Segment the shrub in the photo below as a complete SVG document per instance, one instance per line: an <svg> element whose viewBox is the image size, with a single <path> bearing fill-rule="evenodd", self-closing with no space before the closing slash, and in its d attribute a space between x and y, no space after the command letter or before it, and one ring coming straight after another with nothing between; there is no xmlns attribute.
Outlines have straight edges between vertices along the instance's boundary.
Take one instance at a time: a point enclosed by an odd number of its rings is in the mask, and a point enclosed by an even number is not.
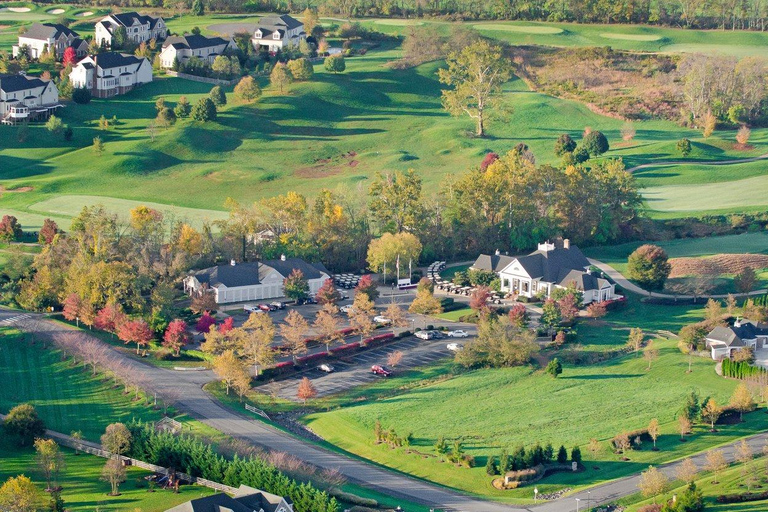
<svg viewBox="0 0 768 512"><path fill-rule="evenodd" d="M217 112L216 107L211 99L206 97L207 98L201 98L195 105L191 113L192 119L202 122L214 121L217 117Z"/></svg>
<svg viewBox="0 0 768 512"><path fill-rule="evenodd" d="M556 141L554 150L556 155L560 157L567 153L571 153L575 150L577 146L576 142L572 139L570 135L566 134L561 134Z"/></svg>
<svg viewBox="0 0 768 512"><path fill-rule="evenodd" d="M6 433L10 436L16 438L17 442L20 446L24 446L31 445L35 439L44 435L46 430L45 425L38 415L36 409L32 405L27 403L18 405L12 408L4 419L3 426Z"/></svg>
<svg viewBox="0 0 768 512"><path fill-rule="evenodd" d="M598 156L608 151L609 149L609 144L607 138L599 131L591 131L583 138L582 145L583 149L591 156Z"/></svg>
<svg viewBox="0 0 768 512"><path fill-rule="evenodd" d="M72 93L72 99L75 103L80 104L88 104L91 100L92 96L90 91L86 88L75 88Z"/></svg>
<svg viewBox="0 0 768 512"><path fill-rule="evenodd" d="M310 80L314 74L314 68L311 62L306 58L299 58L288 62L288 67L294 79L298 81Z"/></svg>
<svg viewBox="0 0 768 512"><path fill-rule="evenodd" d="M225 93L220 86L214 86L209 93L209 97L216 107L220 107L226 105L227 102Z"/></svg>
<svg viewBox="0 0 768 512"><path fill-rule="evenodd" d="M691 152L692 148L691 141L686 138L681 138L677 143L676 147L683 157L687 157Z"/></svg>
<svg viewBox="0 0 768 512"><path fill-rule="evenodd" d="M334 73L339 73L345 71L346 67L344 57L340 55L332 56L326 58L324 62L324 68L328 71Z"/></svg>

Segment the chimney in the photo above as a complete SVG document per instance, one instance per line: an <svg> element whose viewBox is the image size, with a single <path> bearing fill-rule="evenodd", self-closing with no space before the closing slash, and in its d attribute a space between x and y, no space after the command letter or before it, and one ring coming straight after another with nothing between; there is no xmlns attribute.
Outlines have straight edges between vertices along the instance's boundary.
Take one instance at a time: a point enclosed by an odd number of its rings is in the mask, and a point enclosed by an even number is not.
<svg viewBox="0 0 768 512"><path fill-rule="evenodd" d="M495 255L498 256L500 255L500 250L496 249L495 251Z"/></svg>
<svg viewBox="0 0 768 512"><path fill-rule="evenodd" d="M230 264L232 266L236 266L236 262L235 259L231 259Z"/></svg>
<svg viewBox="0 0 768 512"><path fill-rule="evenodd" d="M563 245L564 249L569 249L570 247L570 243L569 239L564 239L563 241Z"/></svg>
<svg viewBox="0 0 768 512"><path fill-rule="evenodd" d="M280 260L282 261L286 261L286 258L285 254L281 254Z"/></svg>

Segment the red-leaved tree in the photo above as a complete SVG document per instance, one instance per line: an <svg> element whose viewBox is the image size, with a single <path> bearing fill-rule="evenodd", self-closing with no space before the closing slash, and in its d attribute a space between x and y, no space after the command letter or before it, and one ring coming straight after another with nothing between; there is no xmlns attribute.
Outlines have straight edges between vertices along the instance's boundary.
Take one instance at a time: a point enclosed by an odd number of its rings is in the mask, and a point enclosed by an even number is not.
<svg viewBox="0 0 768 512"><path fill-rule="evenodd" d="M470 308L476 311L480 315L485 315L491 310L487 300L491 297L491 291L489 287L485 286L477 286L470 297Z"/></svg>
<svg viewBox="0 0 768 512"><path fill-rule="evenodd" d="M371 301L373 301L378 298L379 294L376 284L373 279L372 275L366 274L361 277L355 289L357 293L362 293L366 294Z"/></svg>
<svg viewBox="0 0 768 512"><path fill-rule="evenodd" d="M218 332L222 334L226 334L234 329L234 317L227 317L217 328Z"/></svg>
<svg viewBox="0 0 768 512"><path fill-rule="evenodd" d="M216 323L215 319L212 317L208 311L205 311L197 322L195 327L198 333L209 333L210 327Z"/></svg>
<svg viewBox="0 0 768 512"><path fill-rule="evenodd" d="M528 322L528 317L526 308L524 304L517 303L510 310L508 314L509 315L510 325L515 327L522 328L526 327Z"/></svg>
<svg viewBox="0 0 768 512"><path fill-rule="evenodd" d="M82 299L75 293L71 293L64 299L63 304L63 315L67 320L72 321L79 317L81 309L83 305Z"/></svg>
<svg viewBox="0 0 768 512"><path fill-rule="evenodd" d="M65 68L69 65L75 66L77 60L76 52L73 47L69 47L65 49L63 57L63 64Z"/></svg>
<svg viewBox="0 0 768 512"><path fill-rule="evenodd" d="M494 152L490 152L486 154L480 166L480 170L484 171L493 163L499 159L499 155Z"/></svg>
<svg viewBox="0 0 768 512"><path fill-rule="evenodd" d="M117 327L125 321L126 317L122 310L121 306L114 304L109 304L99 310L94 320L94 326L99 329L114 333L116 332Z"/></svg>
<svg viewBox="0 0 768 512"><path fill-rule="evenodd" d="M341 294L336 288L332 279L327 279L323 284L318 290L316 295L316 299L318 303L322 305L329 304L334 304L338 302L341 298Z"/></svg>
<svg viewBox="0 0 768 512"><path fill-rule="evenodd" d="M567 323L571 321L575 318L578 313L577 300L573 294L569 293L563 297L557 302L557 306L560 312L561 317L562 321Z"/></svg>
<svg viewBox="0 0 768 512"><path fill-rule="evenodd" d="M57 224L52 219L46 218L40 231L38 238L38 242L42 244L51 244L55 236L59 231Z"/></svg>
<svg viewBox="0 0 768 512"><path fill-rule="evenodd" d="M152 332L146 321L142 319L124 321L117 328L117 335L120 340L127 344L133 342L137 344L137 354L139 354L141 347L145 346L152 340Z"/></svg>
<svg viewBox="0 0 768 512"><path fill-rule="evenodd" d="M171 321L165 331L162 345L173 351L178 358L181 349L184 345L188 344L190 340L190 336L188 332L188 325L184 320L176 319Z"/></svg>

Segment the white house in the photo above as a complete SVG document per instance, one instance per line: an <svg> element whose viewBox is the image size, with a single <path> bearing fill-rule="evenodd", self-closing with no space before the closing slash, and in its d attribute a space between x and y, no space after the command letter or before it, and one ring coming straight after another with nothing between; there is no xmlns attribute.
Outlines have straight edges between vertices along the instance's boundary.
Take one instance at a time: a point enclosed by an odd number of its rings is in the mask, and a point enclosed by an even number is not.
<svg viewBox="0 0 768 512"><path fill-rule="evenodd" d="M306 39L306 35L303 23L288 15L281 15L279 16L270 16L262 18L259 22L252 38L252 44L257 51L263 49L273 52L276 52L290 46L298 46L300 42Z"/></svg>
<svg viewBox="0 0 768 512"><path fill-rule="evenodd" d="M233 260L229 265L220 265L197 271L184 278L184 290L191 295L209 291L214 293L217 304L254 300L270 299L284 296L283 280L294 270L300 270L308 282L311 295L315 295L325 281L330 278L328 271L319 263L310 264L299 258L284 258L259 262L237 263Z"/></svg>
<svg viewBox="0 0 768 512"><path fill-rule="evenodd" d="M162 40L166 38L168 34L168 30L163 18L141 15L135 12L126 12L128 13L110 14L95 24L95 40L100 44L111 47L115 31L119 27L125 27L127 38L137 44L150 41L151 39Z"/></svg>
<svg viewBox="0 0 768 512"><path fill-rule="evenodd" d="M58 89L53 81L24 75L2 75L0 79L0 119L3 124L14 124L25 121L46 120L60 107Z"/></svg>
<svg viewBox="0 0 768 512"><path fill-rule="evenodd" d="M183 63L192 57L196 57L209 64L212 64L215 58L229 50L236 50L236 45L232 39L226 39L219 37L207 37L200 35L187 35L185 36L172 36L165 40L160 55L160 59L162 67L167 68L172 68L175 60Z"/></svg>
<svg viewBox="0 0 768 512"><path fill-rule="evenodd" d="M768 327L749 320L738 320L731 326L726 327L718 326L708 333L705 339L706 345L711 351L711 357L715 360L732 357L734 352L744 348L761 349L768 346Z"/></svg>
<svg viewBox="0 0 768 512"><path fill-rule="evenodd" d="M499 254L479 256L471 268L477 270L491 271L499 274L502 291L530 298L541 294L548 298L554 288L566 288L572 284L583 293L583 303L601 302L617 298L614 284L589 272L590 263L580 250L566 239L552 243L546 242L538 245L538 250L526 256L520 257L513 257Z"/></svg>
<svg viewBox="0 0 768 512"><path fill-rule="evenodd" d="M293 505L290 499L262 491L242 484L232 497L221 493L195 499L166 510L165 512L255 512L293 512Z"/></svg>
<svg viewBox="0 0 768 512"><path fill-rule="evenodd" d="M65 50L70 47L74 48L78 59L88 54L88 43L80 38L79 34L60 24L44 23L35 23L25 32L18 37L18 44L13 46L13 56L17 57L25 51L29 59L38 59L45 53L51 50L55 51L55 58L60 61L63 57Z"/></svg>
<svg viewBox="0 0 768 512"><path fill-rule="evenodd" d="M79 88L88 88L94 97L106 98L125 93L131 90L135 87L152 81L152 66L147 58L116 52L106 52L87 57L79 62L73 69L70 75L70 80L73 86Z"/></svg>

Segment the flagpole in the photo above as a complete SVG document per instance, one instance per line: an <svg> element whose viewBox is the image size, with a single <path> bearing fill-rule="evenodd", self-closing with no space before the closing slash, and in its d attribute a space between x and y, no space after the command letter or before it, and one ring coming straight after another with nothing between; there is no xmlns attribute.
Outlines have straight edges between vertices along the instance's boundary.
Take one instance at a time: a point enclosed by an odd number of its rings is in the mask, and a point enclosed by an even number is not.
<svg viewBox="0 0 768 512"><path fill-rule="evenodd" d="M397 281L399 285L399 274L400 270L399 259L399 253L397 256L396 266L397 272Z"/></svg>
<svg viewBox="0 0 768 512"><path fill-rule="evenodd" d="M412 282L412 259L409 259L409 281Z"/></svg>
<svg viewBox="0 0 768 512"><path fill-rule="evenodd" d="M384 281L384 285L386 285L386 263L385 261L383 269Z"/></svg>

